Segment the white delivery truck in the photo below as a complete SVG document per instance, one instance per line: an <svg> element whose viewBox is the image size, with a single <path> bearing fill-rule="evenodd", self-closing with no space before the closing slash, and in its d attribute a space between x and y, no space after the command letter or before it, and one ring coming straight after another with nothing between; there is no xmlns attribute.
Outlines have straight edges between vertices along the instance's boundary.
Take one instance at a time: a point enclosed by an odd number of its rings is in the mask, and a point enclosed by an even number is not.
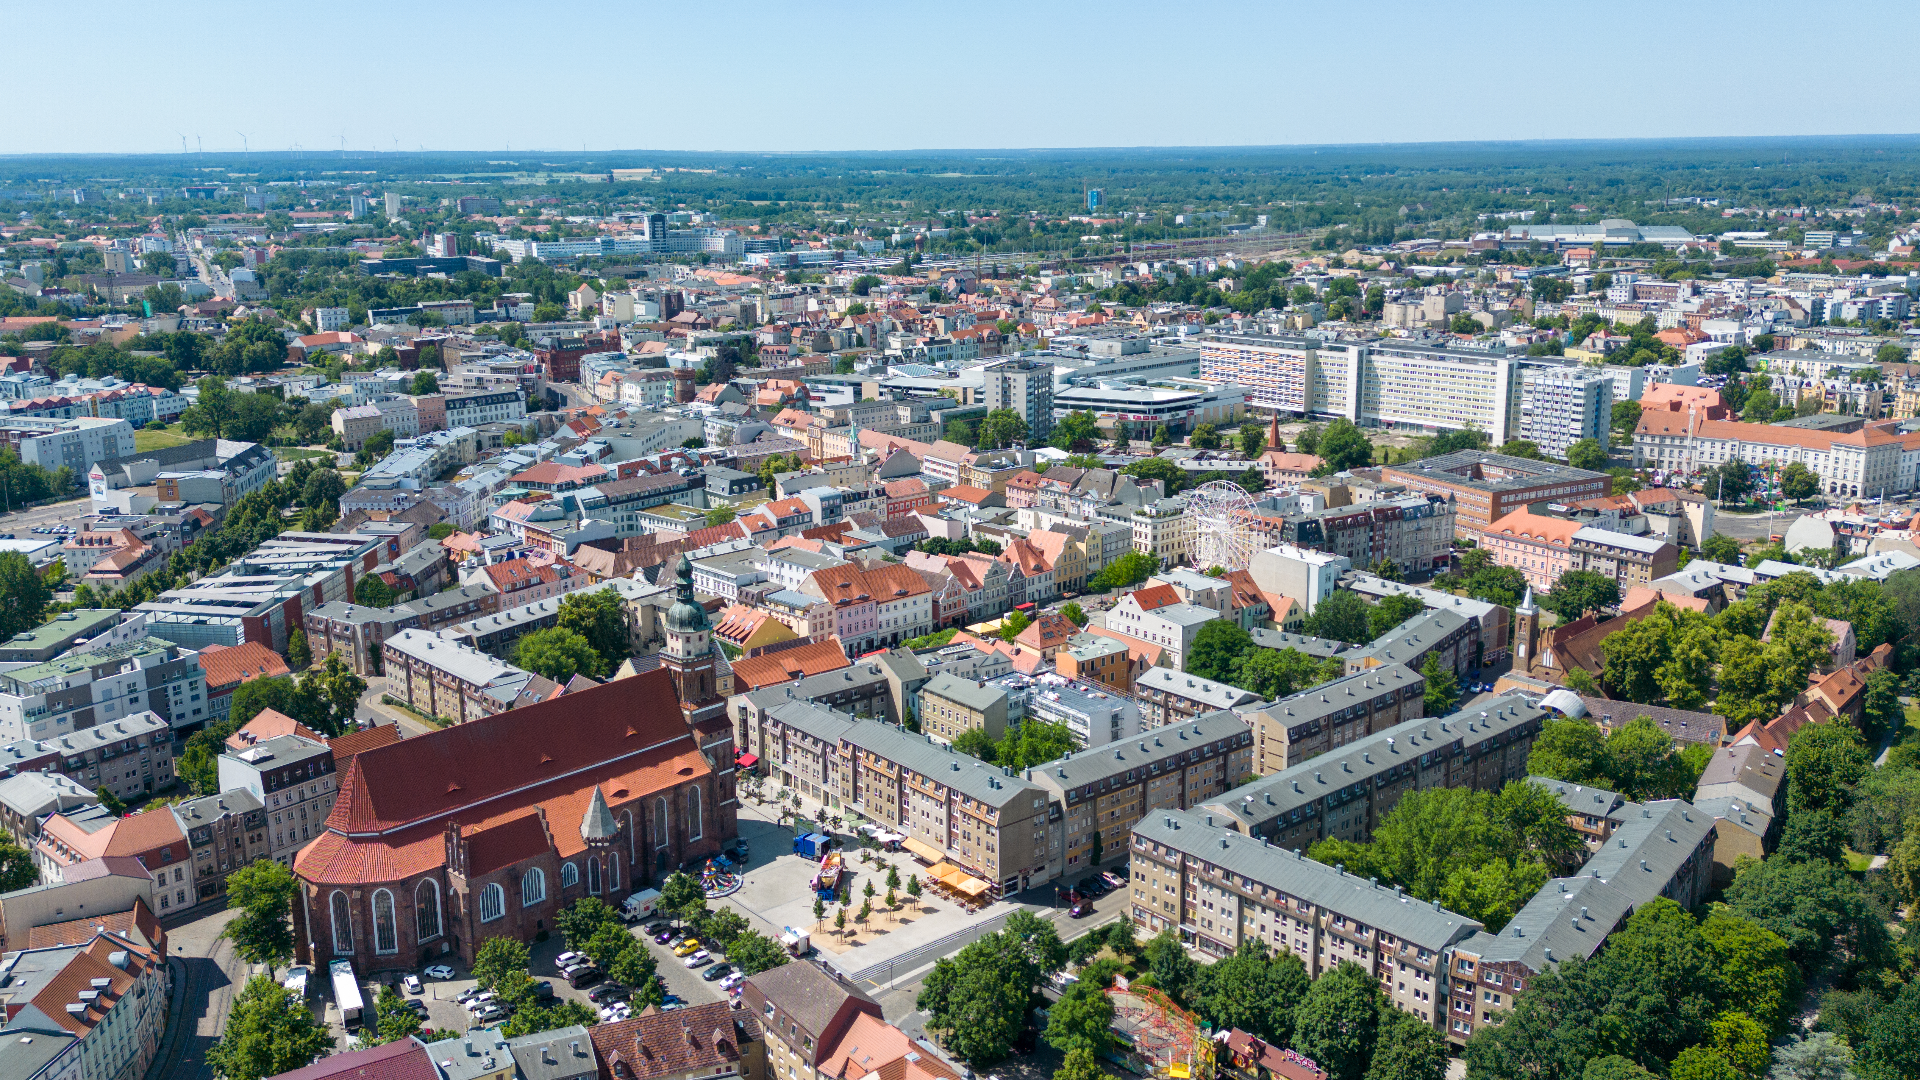
<svg viewBox="0 0 1920 1080"><path fill-rule="evenodd" d="M329 968L336 1006L339 1010L343 1026L351 1032L361 1025L364 1004L360 988L351 963L344 960L330 961Z"/></svg>
<svg viewBox="0 0 1920 1080"><path fill-rule="evenodd" d="M626 899L622 908L622 915L629 922L636 922L652 916L657 912L661 899L661 892L656 889L647 889L631 895Z"/></svg>

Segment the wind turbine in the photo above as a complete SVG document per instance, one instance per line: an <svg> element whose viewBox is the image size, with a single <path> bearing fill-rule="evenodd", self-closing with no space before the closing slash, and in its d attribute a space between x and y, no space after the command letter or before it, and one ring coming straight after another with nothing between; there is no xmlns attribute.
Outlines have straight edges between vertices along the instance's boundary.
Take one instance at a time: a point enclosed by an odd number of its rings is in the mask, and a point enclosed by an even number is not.
<svg viewBox="0 0 1920 1080"><path fill-rule="evenodd" d="M248 139L245 133L241 132L236 129L236 134L240 135L243 141L243 154L250 154L250 148L248 144Z"/></svg>

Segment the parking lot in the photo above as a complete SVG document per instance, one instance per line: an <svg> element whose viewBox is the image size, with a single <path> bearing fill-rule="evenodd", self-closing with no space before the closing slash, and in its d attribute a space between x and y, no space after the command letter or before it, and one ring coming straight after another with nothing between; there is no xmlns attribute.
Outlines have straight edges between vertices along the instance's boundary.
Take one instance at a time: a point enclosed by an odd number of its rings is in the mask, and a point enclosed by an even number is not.
<svg viewBox="0 0 1920 1080"><path fill-rule="evenodd" d="M464 966L450 963L456 973L452 979L422 978L421 994L401 994L423 1001L427 1008L426 1026L440 1032L461 1033L473 1025L472 1015L455 998L477 985ZM641 936L642 925L630 928L654 957L667 992L688 1003L699 1004L723 999L726 995L717 984L701 980L701 970L689 970L669 949ZM557 1000L575 1000L594 1008L587 995L600 981L574 989L558 971L555 959L567 947L556 933L546 942L531 943L529 973L535 980L548 982ZM363 987L369 1022L381 986L391 984L399 988L400 976L382 976L381 980ZM326 1014L337 1038L344 1038L337 1011L329 1007Z"/></svg>

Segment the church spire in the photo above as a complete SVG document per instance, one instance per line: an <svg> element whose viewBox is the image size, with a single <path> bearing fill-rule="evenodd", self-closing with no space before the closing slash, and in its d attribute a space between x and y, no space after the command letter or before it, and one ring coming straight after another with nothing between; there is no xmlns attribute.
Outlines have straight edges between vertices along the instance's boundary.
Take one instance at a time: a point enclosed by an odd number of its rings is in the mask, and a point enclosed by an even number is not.
<svg viewBox="0 0 1920 1080"><path fill-rule="evenodd" d="M600 786L596 785L581 824L581 838L591 847L611 842L617 835L618 827Z"/></svg>
<svg viewBox="0 0 1920 1080"><path fill-rule="evenodd" d="M1534 602L1530 583L1526 589L1524 598L1519 607L1515 609L1517 614L1524 615L1533 615L1538 613L1538 609Z"/></svg>

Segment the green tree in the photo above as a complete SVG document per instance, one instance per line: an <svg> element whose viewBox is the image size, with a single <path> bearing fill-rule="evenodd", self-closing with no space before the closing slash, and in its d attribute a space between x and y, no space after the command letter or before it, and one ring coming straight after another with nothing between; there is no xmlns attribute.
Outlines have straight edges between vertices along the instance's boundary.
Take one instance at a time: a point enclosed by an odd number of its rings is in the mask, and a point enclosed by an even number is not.
<svg viewBox="0 0 1920 1080"><path fill-rule="evenodd" d="M1440 665L1437 653L1429 653L1420 672L1425 682L1424 698L1427 714L1433 716L1441 716L1451 711L1459 693L1458 679L1451 666Z"/></svg>
<svg viewBox="0 0 1920 1080"><path fill-rule="evenodd" d="M1857 882L1841 867L1825 861L1797 861L1773 857L1740 869L1725 896L1733 909L1785 940L1789 958L1810 977L1830 969L1845 979L1860 971L1881 968L1890 960L1892 950L1884 920Z"/></svg>
<svg viewBox="0 0 1920 1080"><path fill-rule="evenodd" d="M1140 584L1159 570L1159 558L1137 551L1127 551L1109 564L1089 581L1089 592L1103 592Z"/></svg>
<svg viewBox="0 0 1920 1080"><path fill-rule="evenodd" d="M995 755L991 762L1017 771L1058 759L1076 746L1071 730L1063 723L1042 721L1035 718L1029 718L1007 732L996 746Z"/></svg>
<svg viewBox="0 0 1920 1080"><path fill-rule="evenodd" d="M526 946L513 938L497 936L485 940L476 954L471 972L477 983L484 989L492 990L509 982L513 976L525 976L530 963L530 955Z"/></svg>
<svg viewBox="0 0 1920 1080"><path fill-rule="evenodd" d="M1769 1080L1856 1080L1853 1070L1854 1053L1847 1043L1830 1032L1820 1031L1805 1036L1795 1035L1774 1050Z"/></svg>
<svg viewBox="0 0 1920 1080"><path fill-rule="evenodd" d="M1075 601L1070 601L1061 608L1061 615L1076 626L1083 628L1088 624L1089 620L1081 606Z"/></svg>
<svg viewBox="0 0 1920 1080"><path fill-rule="evenodd" d="M727 959L744 973L751 975L785 964L789 959L787 952L778 942L756 931L748 930L737 937L727 949Z"/></svg>
<svg viewBox="0 0 1920 1080"><path fill-rule="evenodd" d="M298 628L290 630L286 658L289 668L295 671L304 671L312 666L311 650L304 632Z"/></svg>
<svg viewBox="0 0 1920 1080"><path fill-rule="evenodd" d="M1539 600L1539 606L1555 613L1564 621L1572 621L1589 612L1598 612L1617 606L1620 600L1619 582L1614 578L1586 570L1572 570L1561 574L1549 592Z"/></svg>
<svg viewBox="0 0 1920 1080"><path fill-rule="evenodd" d="M428 533L429 538L436 541L442 541L454 534L457 530L453 524L448 522L439 522L429 528Z"/></svg>
<svg viewBox="0 0 1920 1080"><path fill-rule="evenodd" d="M1867 1027L1866 1039L1857 1049L1857 1068L1863 1080L1907 1080L1920 1074L1920 983L1909 982L1891 1002L1874 1011Z"/></svg>
<svg viewBox="0 0 1920 1080"><path fill-rule="evenodd" d="M625 606L618 593L610 588L572 592L562 598L556 628L574 633L584 639L599 657L599 664L588 674L603 675L613 672L631 652L631 640Z"/></svg>
<svg viewBox="0 0 1920 1080"><path fill-rule="evenodd" d="M1339 472L1363 467L1371 463L1374 446L1351 421L1342 418L1334 420L1319 438L1315 452L1325 463L1328 472Z"/></svg>
<svg viewBox="0 0 1920 1080"><path fill-rule="evenodd" d="M1790 957L1786 940L1755 922L1723 908L1715 908L1700 925L1700 938L1711 957L1727 1001L1740 1003L1745 1012L1768 1031L1777 1031L1790 1018L1798 988L1798 971Z"/></svg>
<svg viewBox="0 0 1920 1080"><path fill-rule="evenodd" d="M1276 1045L1287 1046L1292 1036L1294 1011L1305 996L1310 982L1302 962L1290 952L1272 956L1258 940L1244 939L1234 953L1200 970L1190 1007L1220 1030L1239 1028Z"/></svg>
<svg viewBox="0 0 1920 1080"><path fill-rule="evenodd" d="M1269 700L1281 698L1339 676L1329 669L1345 667L1335 657L1323 662L1294 649L1280 650L1256 647L1239 661L1229 683Z"/></svg>
<svg viewBox="0 0 1920 1080"><path fill-rule="evenodd" d="M218 1040L207 1052L207 1064L222 1080L263 1080L306 1066L333 1047L333 1037L325 1027L315 1022L310 1009L270 975L251 976L233 1002Z"/></svg>
<svg viewBox="0 0 1920 1080"><path fill-rule="evenodd" d="M1004 641L1011 643L1031 624L1031 620L1021 611L1011 611L1001 621L998 635Z"/></svg>
<svg viewBox="0 0 1920 1080"><path fill-rule="evenodd" d="M421 370L416 373L411 384L411 393L416 396L438 394L440 389L437 377L432 371Z"/></svg>
<svg viewBox="0 0 1920 1080"><path fill-rule="evenodd" d="M0 839L0 893L11 892L31 887L38 882L39 875L30 853L9 840Z"/></svg>
<svg viewBox="0 0 1920 1080"><path fill-rule="evenodd" d="M947 1050L977 1069L1005 1058L1024 1023L1032 987L1026 964L998 932L970 943L953 958L940 958L924 979L915 1005L928 1014L927 1027L940 1035Z"/></svg>
<svg viewBox="0 0 1920 1080"><path fill-rule="evenodd" d="M1194 448L1211 450L1220 448L1222 439L1215 425L1211 423L1201 423L1194 428L1188 440L1190 446Z"/></svg>
<svg viewBox="0 0 1920 1080"><path fill-rule="evenodd" d="M1535 442L1528 440L1516 439L1511 440L1497 448L1497 453L1507 456L1535 460L1543 460L1543 456Z"/></svg>
<svg viewBox="0 0 1920 1080"><path fill-rule="evenodd" d="M0 635L0 639L10 639L15 635L33 630L42 622L46 607L51 602L51 592L45 580L22 553L15 551L0 552Z"/></svg>
<svg viewBox="0 0 1920 1080"><path fill-rule="evenodd" d="M980 422L979 435L981 447L987 449L1003 448L1026 440L1029 434L1026 420L1018 413L1010 409L996 409L989 412Z"/></svg>
<svg viewBox="0 0 1920 1080"><path fill-rule="evenodd" d="M405 1039L421 1031L423 1024L422 1019L394 989L391 985L382 985L375 1003L375 1020L373 1038L367 1041L384 1044Z"/></svg>
<svg viewBox="0 0 1920 1080"><path fill-rule="evenodd" d="M1238 434L1239 449L1242 457L1250 461L1258 458L1266 448L1266 435L1257 425L1248 424L1242 426ZM1275 450L1284 449L1276 446Z"/></svg>
<svg viewBox="0 0 1920 1080"><path fill-rule="evenodd" d="M1373 1052L1385 1002L1377 981L1358 965L1344 961L1311 984L1296 1011L1293 1045L1325 1069L1329 1080L1363 1080Z"/></svg>
<svg viewBox="0 0 1920 1080"><path fill-rule="evenodd" d="M396 599L392 589L382 578L374 574L367 574L359 579L355 588L354 599L357 604L369 607L385 608L393 605Z"/></svg>
<svg viewBox="0 0 1920 1080"><path fill-rule="evenodd" d="M999 750L998 744L984 730L977 728L970 728L953 739L950 744L957 753L970 755L990 764L996 764Z"/></svg>
<svg viewBox="0 0 1920 1080"><path fill-rule="evenodd" d="M502 1027L503 1034L510 1039L568 1027L593 1025L599 1020L595 1010L583 1002L575 1000L560 1000L550 1005L520 1004ZM647 1003L642 999L654 997L658 992L649 985L635 990L633 1002L637 1007Z"/></svg>
<svg viewBox="0 0 1920 1080"><path fill-rule="evenodd" d="M555 917L555 926L561 933L569 949L577 951L583 950L587 941L605 925L621 925L619 913L597 897L584 897L558 912Z"/></svg>
<svg viewBox="0 0 1920 1080"><path fill-rule="evenodd" d="M609 971L616 960L626 951L639 949L639 945L632 934L618 920L600 924L580 948L603 971Z"/></svg>
<svg viewBox="0 0 1920 1080"><path fill-rule="evenodd" d="M1364 644L1372 639L1370 607L1359 595L1348 590L1338 590L1322 599L1304 621L1302 628L1307 635L1347 642L1351 644Z"/></svg>
<svg viewBox="0 0 1920 1080"><path fill-rule="evenodd" d="M661 886L661 907L678 919L689 921L705 910L705 898L698 881L686 873L677 871L667 877Z"/></svg>
<svg viewBox="0 0 1920 1080"><path fill-rule="evenodd" d="M1369 631L1373 639L1377 638L1424 611L1426 606L1417 596L1404 593L1391 593L1373 604L1369 614Z"/></svg>
<svg viewBox="0 0 1920 1080"><path fill-rule="evenodd" d="M1068 989L1051 1008L1045 1036L1050 1045L1066 1053L1081 1047L1097 1055L1105 1055L1111 1043L1110 1030L1114 1017L1113 1001L1102 987L1085 980L1070 984Z"/></svg>
<svg viewBox="0 0 1920 1080"><path fill-rule="evenodd" d="M100 805L107 813L117 817L126 814L126 805L109 787L103 786L95 791L96 799Z"/></svg>
<svg viewBox="0 0 1920 1080"><path fill-rule="evenodd" d="M1146 943L1141 955L1155 985L1178 1001L1190 1000L1199 972L1199 966L1188 953L1178 937L1170 931L1164 931Z"/></svg>
<svg viewBox="0 0 1920 1080"><path fill-rule="evenodd" d="M717 945L721 951L730 953L732 943L750 928L745 918L732 908L723 907L711 913L701 924L699 930L703 941ZM871 891L871 882L867 886Z"/></svg>
<svg viewBox="0 0 1920 1080"><path fill-rule="evenodd" d="M1608 465L1608 454L1606 449L1598 440L1591 438L1584 438L1570 445L1567 451L1567 460L1569 465L1575 468L1593 471L1604 471Z"/></svg>
<svg viewBox="0 0 1920 1080"><path fill-rule="evenodd" d="M1084 1047L1076 1047L1066 1053L1061 1067L1055 1071L1051 1080L1106 1080L1106 1074L1099 1066L1097 1058L1092 1051Z"/></svg>
<svg viewBox="0 0 1920 1080"><path fill-rule="evenodd" d="M233 871L227 880L228 906L237 913L220 935L232 942L238 955L249 963L264 964L270 971L293 958L295 944L292 923L292 903L300 888L288 869L275 861L263 858Z"/></svg>
<svg viewBox="0 0 1920 1080"><path fill-rule="evenodd" d="M1733 538L1725 535L1715 535L1702 543L1700 549L1702 557L1717 562L1736 566L1740 565L1741 554L1739 542Z"/></svg>
<svg viewBox="0 0 1920 1080"><path fill-rule="evenodd" d="M336 734L344 731L355 715L361 695L365 693L368 685L364 679L354 674L338 651L331 651L322 662L319 671L307 673L304 681L315 683L324 693L327 703L331 708L331 732Z"/></svg>
<svg viewBox="0 0 1920 1080"><path fill-rule="evenodd" d="M1788 464L1782 472L1780 478L1780 487L1782 494L1789 499L1797 501L1811 499L1819 493L1820 483L1818 476L1803 463L1796 461Z"/></svg>
<svg viewBox="0 0 1920 1080"><path fill-rule="evenodd" d="M563 685L576 674L591 674L600 670L603 659L586 638L572 631L556 627L550 629L533 631L521 637L514 650L514 664Z"/></svg>
<svg viewBox="0 0 1920 1080"><path fill-rule="evenodd" d="M1365 1080L1444 1080L1447 1074L1450 1056L1446 1042L1431 1024L1423 1022L1407 1012L1391 1007L1382 1007L1379 1028Z"/></svg>
<svg viewBox="0 0 1920 1080"><path fill-rule="evenodd" d="M1787 807L1789 816L1819 810L1841 815L1851 809L1857 788L1866 777L1872 766L1871 756L1855 727L1846 723L1806 724L1790 737L1785 760L1785 772L1788 778Z"/></svg>
<svg viewBox="0 0 1920 1080"><path fill-rule="evenodd" d="M634 990L634 1001L636 1009L644 1004L658 1004L664 997L656 979L657 963L653 954L629 936L630 946L618 952L605 970L609 978ZM644 1001L640 998L643 992L648 994Z"/></svg>
<svg viewBox="0 0 1920 1080"><path fill-rule="evenodd" d="M1236 671L1241 660L1255 649L1250 633L1227 619L1214 619L1203 624L1187 654L1185 666L1186 673L1221 682L1229 681Z"/></svg>

